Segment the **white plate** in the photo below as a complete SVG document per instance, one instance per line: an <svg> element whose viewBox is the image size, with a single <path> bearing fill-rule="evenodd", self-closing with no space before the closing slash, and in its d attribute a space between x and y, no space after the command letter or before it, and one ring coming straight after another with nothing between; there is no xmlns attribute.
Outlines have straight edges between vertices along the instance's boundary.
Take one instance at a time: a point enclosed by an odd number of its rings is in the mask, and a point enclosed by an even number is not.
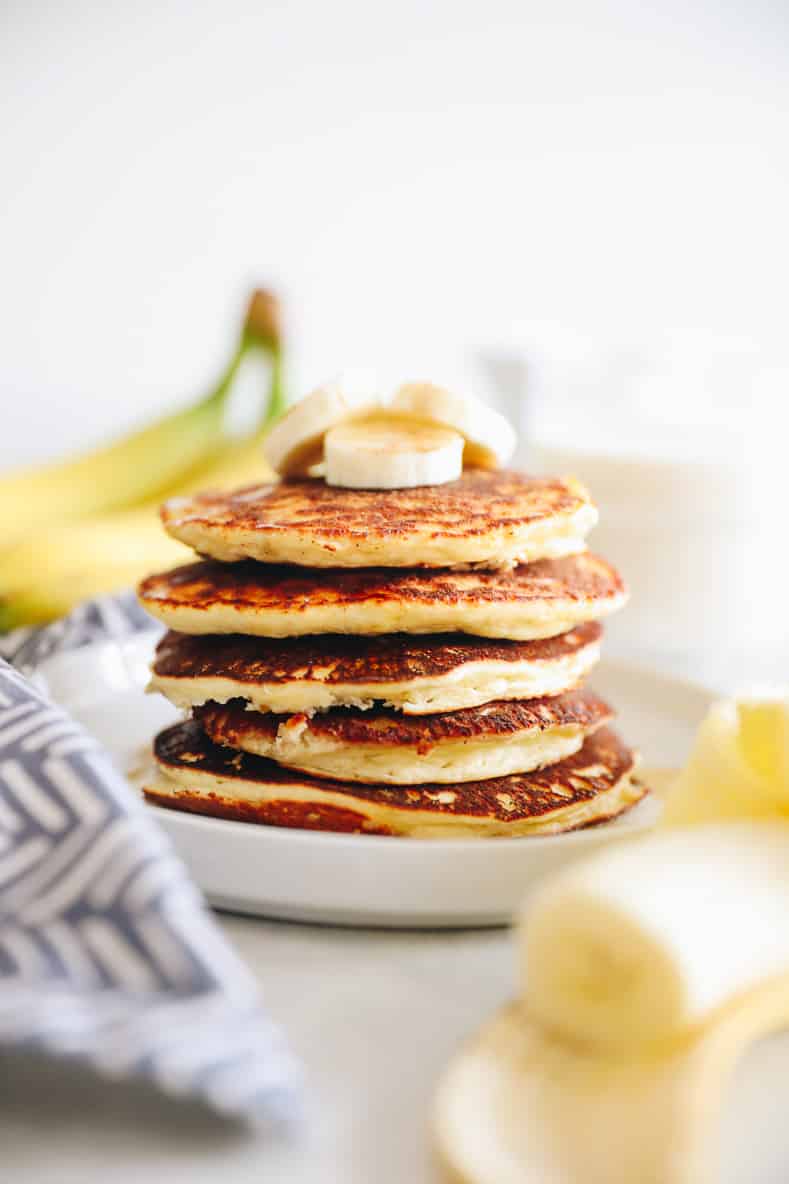
<svg viewBox="0 0 789 1184"><path fill-rule="evenodd" d="M653 824L660 807L649 798L622 819L606 826L555 837L427 840L325 834L215 819L151 807L211 903L219 908L291 920L397 927L461 927L508 923L530 886L548 871L581 854ZM102 643L55 656L42 665L38 678L53 697L80 719L107 746L130 779L140 768L155 732L179 715L162 697L142 694L156 634L152 632L122 643ZM684 759L694 730L710 702L710 694L690 683L603 661L594 675L594 687L616 707L623 736L642 751L645 766L675 766Z"/></svg>

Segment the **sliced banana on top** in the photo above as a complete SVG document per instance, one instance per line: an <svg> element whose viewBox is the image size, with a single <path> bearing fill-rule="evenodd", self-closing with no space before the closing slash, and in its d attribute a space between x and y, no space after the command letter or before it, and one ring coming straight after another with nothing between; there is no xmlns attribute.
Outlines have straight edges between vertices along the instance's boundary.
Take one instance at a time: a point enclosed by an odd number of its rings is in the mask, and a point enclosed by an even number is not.
<svg viewBox="0 0 789 1184"><path fill-rule="evenodd" d="M462 475L464 440L458 432L440 425L412 422L403 418L380 415L370 419L345 423L331 429L325 436L325 480L330 485L361 489L393 489L444 484L458 479Z"/></svg>
<svg viewBox="0 0 789 1184"><path fill-rule="evenodd" d="M310 470L323 460L324 438L328 430L352 418L374 411L381 404L373 384L366 376L359 374L346 374L319 387L294 404L267 434L264 444L264 453L268 461L281 476L310 476Z"/></svg>
<svg viewBox="0 0 789 1184"><path fill-rule="evenodd" d="M266 458L282 477L324 476L328 484L351 488L394 489L446 483L459 478L464 466L493 469L505 466L514 452L516 441L515 431L505 418L475 397L459 396L427 382L402 385L387 404L382 401L368 375L348 374L320 387L295 404L268 434L264 447Z"/></svg>
<svg viewBox="0 0 789 1184"><path fill-rule="evenodd" d="M505 466L514 454L517 434L507 419L479 399L472 396L460 396L428 382L403 384L395 393L389 404L391 412L406 414L425 421L442 424L459 432L465 439L464 462L469 467L494 469Z"/></svg>

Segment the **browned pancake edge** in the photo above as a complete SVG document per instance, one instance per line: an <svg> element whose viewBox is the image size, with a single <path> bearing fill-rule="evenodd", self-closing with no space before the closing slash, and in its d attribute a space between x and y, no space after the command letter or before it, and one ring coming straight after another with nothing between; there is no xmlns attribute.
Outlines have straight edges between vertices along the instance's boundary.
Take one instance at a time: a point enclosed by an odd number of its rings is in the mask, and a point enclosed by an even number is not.
<svg viewBox="0 0 789 1184"><path fill-rule="evenodd" d="M249 532L296 532L325 547L356 538L388 540L402 539L428 529L432 538L463 539L514 529L543 519L572 514L585 504L585 497L561 479L534 477L508 470L489 471L470 468L455 483L394 490L355 490L328 486L324 480L295 479L249 486L231 492L206 492L165 502L161 512L166 529L177 536L184 525L210 530Z"/></svg>
<svg viewBox="0 0 789 1184"><path fill-rule="evenodd" d="M285 769L269 759L231 751L211 743L194 720L188 720L164 730L155 740L154 756L165 776L169 769L192 770L196 776L194 789L178 786L174 795L158 792L155 787L145 788L146 799L165 807L266 824L371 833L366 822L365 803L377 802L405 815L417 812L512 823L533 819L585 802L616 787L635 767L635 755L611 728L602 728L589 737L577 753L546 769L453 786L428 784L408 787L340 783ZM262 785L277 795L263 803L249 803L233 797L230 787L223 794L200 791L201 775ZM306 786L312 794L309 803L288 798L289 788ZM342 805L325 801L327 792L342 799ZM394 833L393 828L383 827L377 833Z"/></svg>
<svg viewBox="0 0 789 1184"><path fill-rule="evenodd" d="M319 683L323 685L393 683L440 676L473 662L548 663L568 658L601 641L602 627L596 623L588 623L556 637L532 641L507 641L453 634L424 636L403 634L382 635L376 638L350 635L307 636L283 640L234 635L192 635L169 631L158 644L153 666L154 675L170 679L227 679L239 684L286 684L294 681Z"/></svg>
<svg viewBox="0 0 789 1184"><path fill-rule="evenodd" d="M232 700L226 704L208 703L194 708L194 716L214 742L232 747L245 748L251 738L273 742L280 730L305 729L315 737L346 745L379 745L389 747L410 746L424 754L440 743L487 740L522 733L569 726L592 729L611 719L614 713L607 703L591 691L584 689L546 698L523 700L498 700L479 706L421 716L408 716L392 708L374 707L368 710L353 708L335 708L309 716L299 714L286 717L246 709L245 700Z"/></svg>
<svg viewBox="0 0 789 1184"><path fill-rule="evenodd" d="M561 559L543 559L502 572L375 568L306 570L302 568L246 561L231 564L207 560L184 565L147 577L139 586L141 603L206 611L221 605L251 611L275 611L294 616L316 607L335 606L342 608L361 603L415 605L440 604L473 607L480 605L618 601L625 593L625 584L615 568L596 555L587 552Z"/></svg>

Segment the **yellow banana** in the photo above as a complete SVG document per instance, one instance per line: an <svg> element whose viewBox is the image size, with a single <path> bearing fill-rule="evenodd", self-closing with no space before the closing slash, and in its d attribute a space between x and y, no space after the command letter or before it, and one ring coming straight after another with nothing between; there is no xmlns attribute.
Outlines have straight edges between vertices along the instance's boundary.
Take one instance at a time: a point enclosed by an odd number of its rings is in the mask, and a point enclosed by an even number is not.
<svg viewBox="0 0 789 1184"><path fill-rule="evenodd" d="M24 564L13 584L4 582L0 602L0 631L28 624L43 624L67 613L82 600L131 586L151 567L189 561L191 556L187 549L168 540L150 512L131 511L102 519L69 524L62 537L53 530L44 541L49 550L35 556L27 543L19 557Z"/></svg>
<svg viewBox="0 0 789 1184"><path fill-rule="evenodd" d="M130 587L152 571L194 559L192 551L166 535L159 520L157 502L50 527L0 553L0 632L25 624L44 623L64 614L84 599ZM226 488L271 479L274 475L263 458L259 433L251 439L226 448L215 463L172 492L188 493L203 488Z"/></svg>
<svg viewBox="0 0 789 1184"><path fill-rule="evenodd" d="M52 465L19 470L0 478L0 547L8 545L42 527L132 505L163 495L209 462L219 457L228 439L225 426L227 400L242 361L251 352L261 351L271 358L277 374L270 411L280 410L281 392L279 380L280 344L276 299L267 292L255 292L250 302L242 331L229 364L214 390L200 401L118 441L83 456Z"/></svg>
<svg viewBox="0 0 789 1184"><path fill-rule="evenodd" d="M165 535L158 517L159 497L150 497L135 506L106 513L86 514L72 521L48 523L35 531L26 530L23 537L0 551L0 632L25 624L41 624L63 615L83 599L133 586L150 571L194 558L188 549ZM211 488L220 489L272 479L274 475L264 458L261 444L269 420L281 410L283 402L281 349L273 299L264 293L255 293L248 312L246 330L253 329L258 344L264 343L271 357L268 397L258 430L246 438L228 443L226 438L216 442L211 459L161 490L168 496Z"/></svg>

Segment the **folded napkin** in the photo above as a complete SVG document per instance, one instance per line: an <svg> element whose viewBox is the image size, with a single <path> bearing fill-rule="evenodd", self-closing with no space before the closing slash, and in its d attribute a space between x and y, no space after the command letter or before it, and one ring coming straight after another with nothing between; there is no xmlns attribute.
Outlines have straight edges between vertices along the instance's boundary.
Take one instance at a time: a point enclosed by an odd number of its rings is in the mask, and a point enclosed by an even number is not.
<svg viewBox="0 0 789 1184"><path fill-rule="evenodd" d="M200 1100L220 1112L273 1127L297 1117L301 1095L300 1073L276 1027L262 1008L255 982L229 948L164 834L97 742L26 677L48 655L93 641L126 636L151 623L130 595L88 603L63 620L41 630L18 630L0 639L0 1047L32 1047L55 1055L77 1057L109 1077L143 1077L165 1092Z"/></svg>

